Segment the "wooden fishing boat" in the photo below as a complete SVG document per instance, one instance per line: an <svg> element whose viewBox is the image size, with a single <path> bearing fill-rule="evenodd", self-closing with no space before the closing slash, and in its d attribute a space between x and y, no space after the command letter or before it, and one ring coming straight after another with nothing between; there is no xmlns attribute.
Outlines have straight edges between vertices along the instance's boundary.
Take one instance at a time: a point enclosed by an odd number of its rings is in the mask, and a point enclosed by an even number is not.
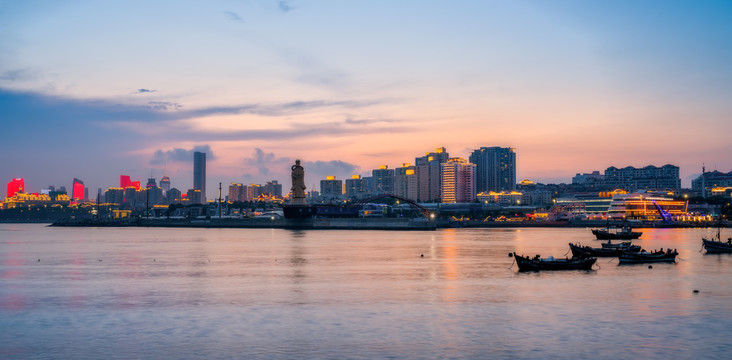
<svg viewBox="0 0 732 360"><path fill-rule="evenodd" d="M611 247L593 248L589 246L585 246L578 244L568 243L574 257L614 257L618 256L625 251L636 252L641 250L641 247L636 245L630 245L623 247Z"/></svg>
<svg viewBox="0 0 732 360"><path fill-rule="evenodd" d="M637 247L639 251L641 246L633 245L631 241L623 241L619 243L612 243L612 240L608 240L606 243L602 243L602 248L621 249L628 249L632 247L634 248Z"/></svg>
<svg viewBox="0 0 732 360"><path fill-rule="evenodd" d="M658 251L649 252L645 251L633 252L625 251L618 255L620 265L621 264L653 263L660 262L674 262L678 253L675 249L673 250L669 249L665 251L662 249Z"/></svg>
<svg viewBox="0 0 732 360"><path fill-rule="evenodd" d="M632 231L632 229L629 225L625 225L620 228L612 228L608 227L604 229L593 229L592 232L598 240L609 240L614 239L627 240L638 239L642 234L642 232Z"/></svg>
<svg viewBox="0 0 732 360"><path fill-rule="evenodd" d="M724 253L732 253L732 238L728 238L726 242L721 240L721 229L718 229L716 236L716 241L714 237L710 239L702 238L703 246L707 253L713 254Z"/></svg>
<svg viewBox="0 0 732 360"><path fill-rule="evenodd" d="M511 254L515 259L520 271L560 270L590 270L596 261L596 257L580 258L556 259L551 256L545 259L537 255L533 258L517 255L515 252Z"/></svg>

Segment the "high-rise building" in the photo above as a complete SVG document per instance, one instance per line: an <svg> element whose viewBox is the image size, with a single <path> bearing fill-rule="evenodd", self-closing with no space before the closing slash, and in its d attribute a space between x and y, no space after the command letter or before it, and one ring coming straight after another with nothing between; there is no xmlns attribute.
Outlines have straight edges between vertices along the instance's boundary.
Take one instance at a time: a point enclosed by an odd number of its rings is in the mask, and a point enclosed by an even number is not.
<svg viewBox="0 0 732 360"><path fill-rule="evenodd" d="M14 179L10 181L7 185L7 190L6 197L10 198L14 196L17 192L23 193L25 192L24 187L24 179L22 178L14 178Z"/></svg>
<svg viewBox="0 0 732 360"><path fill-rule="evenodd" d="M121 205L124 203L124 188L110 188L105 191L104 196L104 201L105 203Z"/></svg>
<svg viewBox="0 0 732 360"><path fill-rule="evenodd" d="M164 202L163 199L162 188L155 186L149 186L144 189L145 195L145 202L146 206L152 206L161 204Z"/></svg>
<svg viewBox="0 0 732 360"><path fill-rule="evenodd" d="M367 178L363 178L359 175L353 175L351 179L345 179L345 194L347 198L353 198L358 199L363 198L369 194L369 186Z"/></svg>
<svg viewBox="0 0 732 360"><path fill-rule="evenodd" d="M247 198L250 200L254 200L264 194L264 189L262 185L258 184L250 184L247 188Z"/></svg>
<svg viewBox="0 0 732 360"><path fill-rule="evenodd" d="M282 184L279 184L277 180L270 180L272 181L267 181L265 185L264 186L264 193L276 197L282 197Z"/></svg>
<svg viewBox="0 0 732 360"><path fill-rule="evenodd" d="M416 171L416 167L408 163L404 163L401 167L395 169L394 178L394 195L403 197L414 200L417 200L418 184L418 177Z"/></svg>
<svg viewBox="0 0 732 360"><path fill-rule="evenodd" d="M189 189L187 192L187 198L189 202L189 204L199 204L203 203L202 198L202 194L201 190L195 189Z"/></svg>
<svg viewBox="0 0 732 360"><path fill-rule="evenodd" d="M713 195L713 189L728 188L732 187L732 171L725 173L716 170L709 172L703 169L702 174L692 181L692 189L701 196L705 197Z"/></svg>
<svg viewBox="0 0 732 360"><path fill-rule="evenodd" d="M632 191L637 190L681 189L681 184L679 172L679 167L669 164L659 167L649 165L642 168L637 168L630 166L619 169L611 166L605 170L603 184L609 188L618 188L627 189Z"/></svg>
<svg viewBox="0 0 732 360"><path fill-rule="evenodd" d="M170 189L171 184L170 182L170 178L167 176L163 176L163 177L160 182L160 186L163 192L163 196L167 196L167 193Z"/></svg>
<svg viewBox="0 0 732 360"><path fill-rule="evenodd" d="M388 165L383 165L376 169L372 170L372 187L371 191L375 194L392 194L394 189L394 169L388 169Z"/></svg>
<svg viewBox="0 0 732 360"><path fill-rule="evenodd" d="M476 189L477 193L493 191L516 190L516 155L513 148L490 147L482 147L473 151L469 158L470 162L476 165Z"/></svg>
<svg viewBox="0 0 732 360"><path fill-rule="evenodd" d="M79 202L85 200L85 187L83 181L79 179L75 178L73 179L72 194L72 202Z"/></svg>
<svg viewBox="0 0 732 360"><path fill-rule="evenodd" d="M141 190L141 185L140 181L131 181L130 176L126 175L120 175L120 187L124 189L128 188L129 187L133 187L137 190Z"/></svg>
<svg viewBox="0 0 732 360"><path fill-rule="evenodd" d="M342 180L338 180L333 176L327 176L325 180L320 180L321 194L319 194L323 197L339 198L342 196L342 192L343 184Z"/></svg>
<svg viewBox="0 0 732 360"><path fill-rule="evenodd" d="M416 201L421 202L439 202L441 194L441 164L447 161L449 156L444 147L437 148L435 152L427 153L422 157L415 158L415 163L418 182L418 187Z"/></svg>
<svg viewBox="0 0 732 360"><path fill-rule="evenodd" d="M123 198L124 206L129 209L133 209L136 205L137 199L137 191L135 187L133 186L129 186L124 189Z"/></svg>
<svg viewBox="0 0 732 360"><path fill-rule="evenodd" d="M442 182L441 201L444 203L459 203L472 202L476 199L475 182L475 164L469 163L466 159L460 158L450 158L448 161L442 164Z"/></svg>
<svg viewBox="0 0 732 360"><path fill-rule="evenodd" d="M181 191L176 188L170 188L166 193L166 198L168 202L169 203L173 204L174 203L180 203L182 200L182 195Z"/></svg>
<svg viewBox="0 0 732 360"><path fill-rule="evenodd" d="M157 187L156 180L155 178L149 178L147 184L146 183L146 188L155 187Z"/></svg>
<svg viewBox="0 0 732 360"><path fill-rule="evenodd" d="M193 182L193 190L200 190L200 203L206 203L206 153L200 152L194 152L194 159ZM189 198L190 203L194 203L193 199Z"/></svg>
<svg viewBox="0 0 732 360"><path fill-rule="evenodd" d="M244 202L248 200L247 186L239 183L232 183L229 187L229 191L228 200L231 202Z"/></svg>

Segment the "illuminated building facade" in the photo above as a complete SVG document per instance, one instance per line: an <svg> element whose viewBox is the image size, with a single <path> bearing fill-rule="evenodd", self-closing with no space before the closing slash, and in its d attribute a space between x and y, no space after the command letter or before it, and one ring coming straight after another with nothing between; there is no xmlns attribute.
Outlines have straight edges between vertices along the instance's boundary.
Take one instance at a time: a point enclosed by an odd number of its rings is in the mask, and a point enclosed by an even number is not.
<svg viewBox="0 0 732 360"><path fill-rule="evenodd" d="M7 185L7 189L6 196L8 198L12 197L17 193L25 193L24 180L23 178L14 178L14 179L10 181Z"/></svg>
<svg viewBox="0 0 732 360"><path fill-rule="evenodd" d="M441 199L441 203L459 203L472 202L476 200L475 179L475 164L469 163L466 159L460 158L449 158L448 161L442 164Z"/></svg>
<svg viewBox="0 0 732 360"><path fill-rule="evenodd" d="M664 215L670 218L678 218L687 214L688 201L674 200L667 192L650 192L642 191L628 194L615 195L608 211L608 217L615 219L659 220L664 220Z"/></svg>
<svg viewBox="0 0 732 360"><path fill-rule="evenodd" d="M140 181L131 181L130 176L126 175L120 175L120 187L124 189L131 187L136 188L134 189L139 190L141 189L141 185Z"/></svg>
<svg viewBox="0 0 732 360"><path fill-rule="evenodd" d="M437 148L435 152L427 153L422 157L415 158L415 162L418 186L416 201L421 202L439 202L441 194L442 167L441 164L447 162L449 155L444 147Z"/></svg>
<svg viewBox="0 0 732 360"><path fill-rule="evenodd" d="M570 196L562 197L556 199L556 204L561 206L570 205L581 205L587 215L597 215L605 218L607 215L614 197L618 195L624 195L628 193L627 191L621 189L617 189L613 191L599 192L577 193Z"/></svg>
<svg viewBox="0 0 732 360"><path fill-rule="evenodd" d="M473 151L469 158L470 162L476 165L476 190L478 193L492 191L496 192L516 190L516 154L513 148L489 147L482 147Z"/></svg>
<svg viewBox="0 0 732 360"><path fill-rule="evenodd" d="M33 193L29 194L21 192L17 192L13 196L5 198L1 204L0 208L5 209L11 209L21 207L25 207L46 206L54 204L65 205L69 205L70 201L67 195L57 197L56 199L52 198L47 194L43 194Z"/></svg>
<svg viewBox="0 0 732 360"><path fill-rule="evenodd" d="M72 193L72 197L71 197L73 202L78 202L86 200L85 197L85 187L83 181L79 179L75 178L73 180Z"/></svg>
<svg viewBox="0 0 732 360"><path fill-rule="evenodd" d="M527 204L529 203L528 198L524 193L516 191L507 191L495 192L491 191L489 192L484 192L477 194L477 198L480 202L485 203L494 203L498 204L502 206L517 206Z"/></svg>
<svg viewBox="0 0 732 360"><path fill-rule="evenodd" d="M383 165L376 169L372 169L372 192L375 194L392 194L394 189L394 169L389 169L387 165Z"/></svg>
<svg viewBox="0 0 732 360"><path fill-rule="evenodd" d="M323 197L340 198L342 194L343 182L335 178L335 176L327 176L325 180L320 180L320 189L321 187L320 195Z"/></svg>
<svg viewBox="0 0 732 360"><path fill-rule="evenodd" d="M200 152L194 152L194 158L193 181L193 190L200 190L200 200L197 202L193 201L189 196L189 201L192 203L206 203L206 153Z"/></svg>

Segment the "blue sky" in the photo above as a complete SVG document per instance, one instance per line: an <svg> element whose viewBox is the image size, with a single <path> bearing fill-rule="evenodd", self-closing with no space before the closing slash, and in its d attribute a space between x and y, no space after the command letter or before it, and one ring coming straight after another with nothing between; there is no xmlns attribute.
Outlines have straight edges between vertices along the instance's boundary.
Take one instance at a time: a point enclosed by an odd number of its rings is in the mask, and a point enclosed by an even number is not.
<svg viewBox="0 0 732 360"><path fill-rule="evenodd" d="M0 117L4 135L0 150L0 181L23 176L30 192L52 185L69 187L73 177L81 178L93 191L115 185L121 173L143 181L151 175L159 179L165 166L174 186L184 190L192 186L192 162L184 158L195 149L209 150L208 183L288 181L289 164L297 158L305 160L308 186L327 176L367 175L379 165L398 166L438 147L446 147L451 156L467 157L471 149L486 146L511 146L518 154L518 177L545 182L569 182L572 175L613 166L680 165L684 185L706 162L707 168L732 171L730 133L732 122L732 2L721 1L290 1L128 2L96 1L0 1Z"/></svg>

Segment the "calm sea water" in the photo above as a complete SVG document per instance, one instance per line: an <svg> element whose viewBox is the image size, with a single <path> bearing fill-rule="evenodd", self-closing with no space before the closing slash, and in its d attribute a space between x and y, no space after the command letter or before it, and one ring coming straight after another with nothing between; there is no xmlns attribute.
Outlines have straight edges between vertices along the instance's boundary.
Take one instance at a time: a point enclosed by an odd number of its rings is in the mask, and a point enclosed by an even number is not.
<svg viewBox="0 0 732 360"><path fill-rule="evenodd" d="M428 232L336 231L300 231L257 229L57 228L38 225L0 224L0 359L219 358L285 359L470 358L571 358L600 359L657 358L729 358L732 344L732 255L703 255L700 238L714 232L706 229L645 229L640 244L646 248L678 248L680 258L676 264L618 265L616 259L600 258L595 271L519 273L508 252L564 257L571 241L600 247L588 229L451 229Z"/></svg>

